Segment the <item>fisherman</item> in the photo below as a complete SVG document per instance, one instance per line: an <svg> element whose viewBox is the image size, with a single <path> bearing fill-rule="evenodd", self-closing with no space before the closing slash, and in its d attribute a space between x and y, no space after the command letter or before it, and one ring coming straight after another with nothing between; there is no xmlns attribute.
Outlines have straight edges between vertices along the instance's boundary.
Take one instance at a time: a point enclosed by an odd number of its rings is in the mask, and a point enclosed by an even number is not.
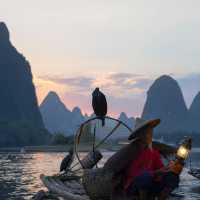
<svg viewBox="0 0 200 200"><path fill-rule="evenodd" d="M160 119L145 121L141 119L136 119L136 127L133 133L129 136L129 140L133 141L134 140L138 140L141 149L135 159L130 163L125 172L124 179L124 189L127 196L133 196L138 195L140 200L149 200L151 196L157 196L158 200L165 200L169 195L179 184L179 175L183 168L181 164L170 161L168 166L165 167L161 159L160 153L155 149L152 146L153 129L160 123ZM150 196L146 196L150 194Z"/></svg>

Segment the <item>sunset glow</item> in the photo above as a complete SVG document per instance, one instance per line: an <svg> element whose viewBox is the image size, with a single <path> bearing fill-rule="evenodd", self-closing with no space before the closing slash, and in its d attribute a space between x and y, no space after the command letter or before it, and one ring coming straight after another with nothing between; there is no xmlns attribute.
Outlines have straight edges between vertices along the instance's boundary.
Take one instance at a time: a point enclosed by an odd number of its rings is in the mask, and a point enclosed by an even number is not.
<svg viewBox="0 0 200 200"><path fill-rule="evenodd" d="M199 12L200 1L195 1L191 2L184 0L170 1L162 2L155 0L148 2L144 0L140 1L133 1L129 0L125 2L121 1L82 1L78 0L74 2L62 0L58 4L55 0L50 2L46 0L42 1L37 0L28 2L24 0L19 2L9 0L0 6L1 20L5 22L10 30L11 40L15 47L24 55L31 65L39 103L39 105L50 90L56 91L69 109L73 109L74 106L79 106L84 112L91 112L91 93L95 87L99 87L107 94L111 113L117 113L124 111L131 115L137 115L141 112L146 96L146 92L154 80L163 74L172 75L179 83L182 88L187 105L190 106L192 100L200 89L197 85L200 85L199 48L198 43L200 31L199 26L200 17Z"/></svg>

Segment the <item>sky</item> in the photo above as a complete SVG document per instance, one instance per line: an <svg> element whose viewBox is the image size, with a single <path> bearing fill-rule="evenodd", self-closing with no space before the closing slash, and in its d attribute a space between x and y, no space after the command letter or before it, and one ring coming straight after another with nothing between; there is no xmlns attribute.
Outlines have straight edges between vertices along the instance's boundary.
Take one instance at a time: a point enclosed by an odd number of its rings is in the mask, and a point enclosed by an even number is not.
<svg viewBox="0 0 200 200"><path fill-rule="evenodd" d="M120 0L75 0L71 1L67 0L20 0L16 1L6 0L0 0L0 20L6 23L9 29L12 43L26 58L30 62L36 88L39 104L51 89L56 91L69 109L77 105L82 109L83 113L91 113L91 93L95 87L99 86L107 96L108 102L109 114L114 115L118 115L121 111L125 111L129 116L139 116L142 111L146 97L146 92L155 79L164 74L170 75L178 81L182 89L186 102L189 107L193 99L200 89L200 15L199 10L200 4L200 0L170 0L166 1L154 0L128 0L124 1Z"/></svg>

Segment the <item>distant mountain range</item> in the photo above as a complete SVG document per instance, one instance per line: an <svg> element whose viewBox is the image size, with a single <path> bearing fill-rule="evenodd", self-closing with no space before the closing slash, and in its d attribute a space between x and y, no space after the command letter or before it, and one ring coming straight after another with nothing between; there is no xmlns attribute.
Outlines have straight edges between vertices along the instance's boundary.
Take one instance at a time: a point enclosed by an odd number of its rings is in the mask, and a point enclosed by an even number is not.
<svg viewBox="0 0 200 200"><path fill-rule="evenodd" d="M40 110L44 121L45 127L52 133L61 132L68 136L69 135L73 135L81 124L82 123L88 119L95 116L93 113L91 116L83 115L80 108L76 107L71 111L65 106L59 97L56 93L57 92L50 91L43 101L40 106ZM134 118L128 118L126 114L123 111L118 118L125 123L125 124L131 128L135 127L134 126ZM105 135L107 130L104 129L110 129L116 124L111 120L106 120L106 125L103 130L102 128L101 131L101 136ZM122 135L119 133L115 134L119 137ZM100 122L99 125L100 127Z"/></svg>
<svg viewBox="0 0 200 200"><path fill-rule="evenodd" d="M148 120L148 119L159 118L161 119L161 124L157 127L155 131L160 134L168 135L174 133L178 134L199 133L200 111L200 92L195 98L189 109L186 106L183 95L181 89L176 80L169 76L163 75L154 81L147 93L147 97L141 117ZM72 112L64 105L58 96L55 92L49 92L49 93L40 106L40 110L46 127L51 133L62 132L68 135L74 134L74 133L80 125L84 121L94 116L94 114L90 116L84 116L81 111L78 107L74 108ZM118 118L128 126L133 129L134 129L135 120L134 117L128 118L126 113L122 112ZM112 120L106 120L106 126L102 129L96 132L100 137L104 137L108 131L109 131L113 128L115 124ZM112 136L115 138L123 138L127 137L131 133L126 129L121 127L116 131L118 132Z"/></svg>
<svg viewBox="0 0 200 200"><path fill-rule="evenodd" d="M80 125L86 120L94 116L94 114L90 116L84 115L79 107L75 107L72 111L67 108L56 93L51 90L39 107L36 96L35 89L32 79L31 67L29 63L23 55L17 51L10 41L9 31L5 23L0 22L0 101L0 146L14 146L35 145L44 144L51 139L49 132L53 133L61 132L68 136L73 135ZM195 134L200 137L200 131L199 127L200 123L200 92L196 95L189 109L188 107L187 109L181 89L176 80L169 76L164 75L160 77L152 84L147 93L147 97L141 117L145 119L160 118L162 123L156 128L156 133L164 136L168 135L172 139L179 134L182 135ZM103 129L97 131L98 137L104 137L117 124L107 118L106 125ZM128 118L126 113L122 112L118 118L133 130L135 122L134 117ZM113 136L113 138L127 138L130 133L126 128L120 127ZM97 123L97 127L101 125Z"/></svg>

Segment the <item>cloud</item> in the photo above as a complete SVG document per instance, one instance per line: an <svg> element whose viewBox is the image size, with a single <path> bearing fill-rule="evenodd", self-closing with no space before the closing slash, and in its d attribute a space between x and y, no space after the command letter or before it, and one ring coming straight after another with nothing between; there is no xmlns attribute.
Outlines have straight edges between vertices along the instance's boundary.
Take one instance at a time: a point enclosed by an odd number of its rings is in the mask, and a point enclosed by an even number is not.
<svg viewBox="0 0 200 200"><path fill-rule="evenodd" d="M56 83L61 84L67 84L73 86L89 87L91 84L93 80L92 78L82 77L78 76L80 77L68 78L51 77L47 77L45 78Z"/></svg>
<svg viewBox="0 0 200 200"><path fill-rule="evenodd" d="M95 87L99 87L105 94L107 98L109 106L109 112L116 116L123 111L132 116L138 116L142 111L146 98L146 93L149 88L155 79L156 78L150 78L143 75L134 74L130 73L111 73L107 74L99 74L92 76L78 76L70 77L48 76L44 76L40 77L39 86L37 90L46 94L48 89L54 87L63 100L66 105L70 109L76 106L80 106L83 112L92 113L91 100L91 94ZM200 91L200 74L190 74L183 76L173 74L172 76L177 80L183 92L186 103L189 107L197 93ZM48 83L50 87L45 87Z"/></svg>
<svg viewBox="0 0 200 200"><path fill-rule="evenodd" d="M70 90L70 91L76 93L87 93L88 90L91 90L92 84L94 80L92 77L87 77L81 76L65 78L57 76L40 76L41 79L50 81L56 84L64 85L65 86L71 89Z"/></svg>
<svg viewBox="0 0 200 200"><path fill-rule="evenodd" d="M127 73L114 73L116 74L109 75L108 78L109 79L113 80L114 85L120 85L125 89L130 89L135 88L142 89L146 89L146 87L153 81L149 78L145 78L145 76L143 75Z"/></svg>
<svg viewBox="0 0 200 200"><path fill-rule="evenodd" d="M70 88L69 91L73 93L79 93L87 95L96 87L100 87L103 91L108 92L109 95L120 98L125 96L129 98L133 97L132 96L140 94L144 92L149 86L151 82L152 84L152 80L148 78L146 78L142 75L129 73L110 73L110 74L91 76L92 77L84 76L70 77L48 76L40 76L41 79L50 81L57 84L64 85L69 88Z"/></svg>
<svg viewBox="0 0 200 200"><path fill-rule="evenodd" d="M98 84L99 88L101 85L101 88L107 92L108 92L109 95L119 98L124 98L124 97L128 98L132 98L135 96L137 96L143 94L147 89L153 81L151 81L153 80L142 75L140 75L129 73L113 73L104 77L104 79L101 79L101 81L96 80Z"/></svg>
<svg viewBox="0 0 200 200"><path fill-rule="evenodd" d="M108 78L118 81L129 79L141 77L143 75L128 73L113 73L109 75L108 74Z"/></svg>
<svg viewBox="0 0 200 200"><path fill-rule="evenodd" d="M99 87L104 93L106 95L109 107L109 114L116 116L121 112L125 112L131 116L136 115L138 116L142 110L146 95L146 91L153 80L142 75L129 73L110 73L108 74L97 74L93 76L76 76L72 77L50 76L42 76L38 77L45 83L46 82L53 84L58 88L65 87L62 91L58 92L64 102L69 109L71 109L76 106L78 106L84 111L82 112L92 113L91 98L91 94L95 87Z"/></svg>
<svg viewBox="0 0 200 200"><path fill-rule="evenodd" d="M90 86L92 81L93 81L93 78L83 77L79 76L71 78L66 78L55 76L40 76L39 78L43 79L44 80L48 80L54 82L58 84L67 84L75 86L80 86L80 85L84 87L86 87Z"/></svg>

